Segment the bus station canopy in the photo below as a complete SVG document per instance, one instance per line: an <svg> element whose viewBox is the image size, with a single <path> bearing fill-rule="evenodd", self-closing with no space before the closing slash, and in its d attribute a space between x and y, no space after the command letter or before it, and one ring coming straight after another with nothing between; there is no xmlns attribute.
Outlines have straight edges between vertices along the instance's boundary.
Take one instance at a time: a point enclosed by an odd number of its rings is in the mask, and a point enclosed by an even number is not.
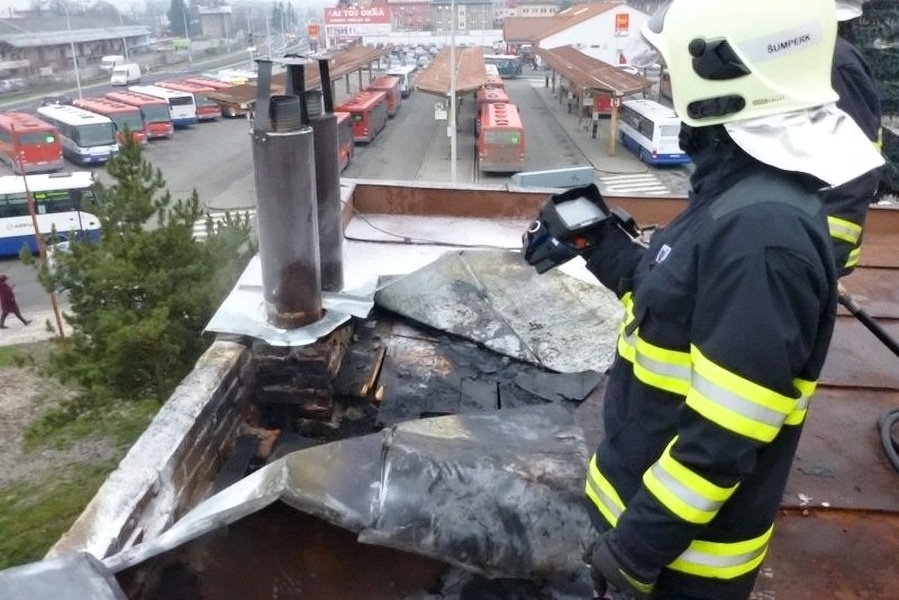
<svg viewBox="0 0 899 600"><path fill-rule="evenodd" d="M624 96L639 92L651 87L652 83L646 78L640 75L632 74L616 66L586 55L570 45L551 49L536 48L536 54L559 75L574 85L586 90L593 90L618 97Z"/></svg>
<svg viewBox="0 0 899 600"><path fill-rule="evenodd" d="M320 58L329 57L330 79L334 81L352 72L369 67L375 61L389 53L389 48L370 48L363 46L355 46L331 55L324 55ZM257 87L253 84L242 84L204 93L210 99L249 107L254 103L257 97ZM305 90L320 89L321 79L316 55L307 56L312 62L304 66ZM285 71L272 75L271 94L284 94L286 87L287 76Z"/></svg>
<svg viewBox="0 0 899 600"><path fill-rule="evenodd" d="M455 90L457 95L475 91L484 86L487 82L486 68L483 56L483 50L479 47L455 47L455 69L456 73ZM450 95L451 89L450 65L451 51L450 46L444 46L423 71L415 78L415 88L421 91L444 97Z"/></svg>

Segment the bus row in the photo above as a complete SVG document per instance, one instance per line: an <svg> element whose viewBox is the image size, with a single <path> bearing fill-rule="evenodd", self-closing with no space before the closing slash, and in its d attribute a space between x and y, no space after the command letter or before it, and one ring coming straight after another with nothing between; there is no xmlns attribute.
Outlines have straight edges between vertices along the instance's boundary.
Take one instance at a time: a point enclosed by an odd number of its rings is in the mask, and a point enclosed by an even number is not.
<svg viewBox="0 0 899 600"><path fill-rule="evenodd" d="M511 102L501 77L493 65L487 64L487 82L475 95L475 142L479 171L486 173L513 173L523 171L526 152L525 132L517 106Z"/></svg>

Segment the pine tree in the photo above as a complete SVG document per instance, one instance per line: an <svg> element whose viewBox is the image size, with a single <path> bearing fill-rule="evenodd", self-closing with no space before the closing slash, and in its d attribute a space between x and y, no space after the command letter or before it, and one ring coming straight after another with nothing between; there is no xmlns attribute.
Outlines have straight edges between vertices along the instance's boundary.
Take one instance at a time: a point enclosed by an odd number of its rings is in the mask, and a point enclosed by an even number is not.
<svg viewBox="0 0 899 600"><path fill-rule="evenodd" d="M209 223L207 240L199 241L193 237L193 224L204 216L196 191L188 199L172 201L160 171L142 158L139 146L130 141L108 165L108 172L116 182L108 186L98 185L99 202L95 211L101 223L100 243L74 242L70 252L57 257L52 272L45 271L40 277L47 289L65 289L71 311L65 315L74 333L56 345L52 363L55 372L65 379L73 380L98 397L133 399L155 398L162 403L191 368L212 339L202 331L253 254L247 220L233 219L215 230Z"/></svg>

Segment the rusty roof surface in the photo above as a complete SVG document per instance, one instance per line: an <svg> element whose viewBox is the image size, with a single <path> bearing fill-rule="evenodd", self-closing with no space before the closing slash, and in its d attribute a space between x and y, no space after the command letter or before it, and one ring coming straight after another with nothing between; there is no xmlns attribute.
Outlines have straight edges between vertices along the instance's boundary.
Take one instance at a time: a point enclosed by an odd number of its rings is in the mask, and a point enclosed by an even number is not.
<svg viewBox="0 0 899 600"><path fill-rule="evenodd" d="M586 55L569 45L552 49L537 49L536 52L553 70L572 83L582 88L612 93L616 96L627 95L643 91L652 85L648 79L639 75L634 75L605 62Z"/></svg>
<svg viewBox="0 0 899 600"><path fill-rule="evenodd" d="M330 77L333 82L347 74L366 67L389 52L389 48L370 48L363 46L355 46L337 53L329 58ZM206 96L214 100L245 105L254 103L258 94L256 84L242 84L230 87L208 92ZM315 89L320 87L320 78L318 62L314 61L304 67L305 83L306 89ZM286 73L282 72L272 76L271 94L283 94L286 88Z"/></svg>
<svg viewBox="0 0 899 600"><path fill-rule="evenodd" d="M478 47L466 47L464 48L455 48L455 60L456 74L455 89L457 94L478 90L487 83L486 71L482 49ZM445 46L415 79L416 89L429 93L442 96L450 95L450 65L451 49Z"/></svg>

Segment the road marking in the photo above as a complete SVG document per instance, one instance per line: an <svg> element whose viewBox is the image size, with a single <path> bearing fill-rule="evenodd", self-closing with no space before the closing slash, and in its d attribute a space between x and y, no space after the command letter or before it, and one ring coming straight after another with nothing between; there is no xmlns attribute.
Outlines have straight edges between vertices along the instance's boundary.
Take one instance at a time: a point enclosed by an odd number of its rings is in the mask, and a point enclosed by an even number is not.
<svg viewBox="0 0 899 600"><path fill-rule="evenodd" d="M622 195L635 194L640 195L667 194L671 193L667 186L659 180L655 174L647 172L647 173L620 175L613 175L600 177L597 183L600 188L601 193L613 195Z"/></svg>
<svg viewBox="0 0 899 600"><path fill-rule="evenodd" d="M233 217L240 215L245 215L251 222L255 217L256 209L236 209L229 211L214 211L207 213L212 220L214 229L221 223L225 221L226 214L230 214ZM202 240L206 239L207 235L206 225L207 219L204 217L195 221L193 227L193 237L197 240Z"/></svg>

